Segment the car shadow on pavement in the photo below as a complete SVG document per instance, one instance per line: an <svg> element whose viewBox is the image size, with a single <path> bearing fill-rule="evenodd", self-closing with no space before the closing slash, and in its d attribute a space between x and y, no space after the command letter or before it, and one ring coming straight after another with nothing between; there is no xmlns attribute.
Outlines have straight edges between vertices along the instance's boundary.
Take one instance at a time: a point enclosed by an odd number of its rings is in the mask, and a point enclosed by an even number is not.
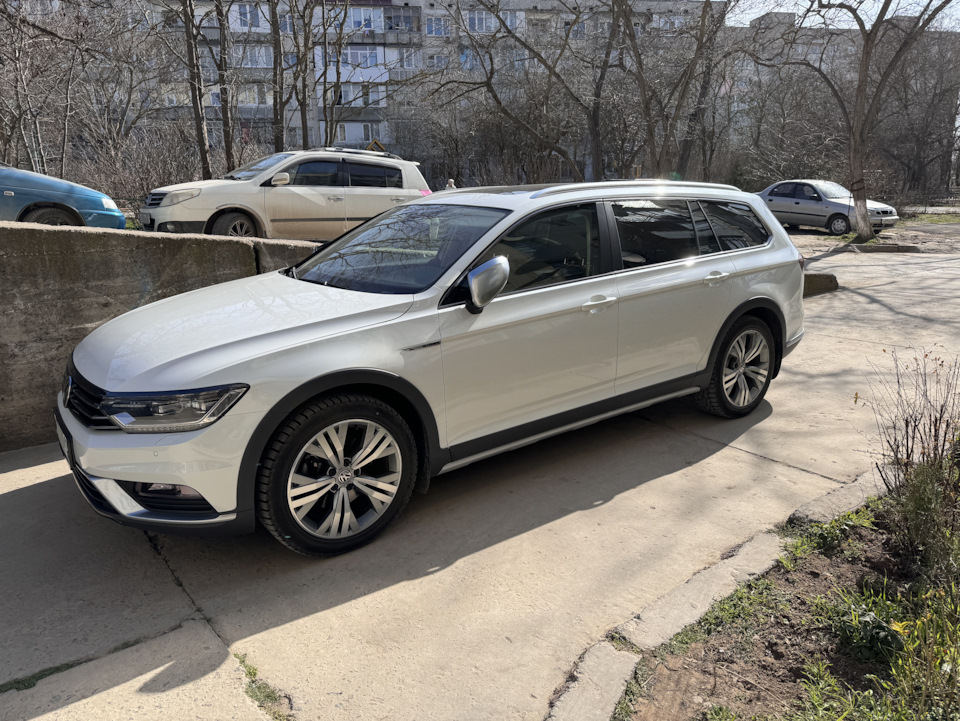
<svg viewBox="0 0 960 721"><path fill-rule="evenodd" d="M620 495L651 483L672 483L671 475L702 463L772 413L766 401L751 416L733 421L705 417L697 425L712 428L711 438L658 424L659 406L582 428L478 463L434 479L428 495L415 494L403 516L372 543L345 555L320 560L292 554L263 530L238 538L203 538L148 534L103 520L87 506L68 475L58 475L10 490L0 487L0 548L6 549L0 568L7 589L0 599L0 616L8 620L0 637L9 659L0 663L0 684L61 664L101 657L120 646L164 634L190 618L204 617L227 646L260 633L370 597L392 587L429 577L488 549L569 516L594 511ZM164 666L138 689L143 693L160 693L192 680L187 655ZM631 518L640 537L656 508L630 497L637 505ZM690 493L677 500L692 515L704 499ZM670 415L687 405L676 400L661 407ZM128 680L144 675L144 668L130 668ZM585 558L598 549L580 548Z"/></svg>

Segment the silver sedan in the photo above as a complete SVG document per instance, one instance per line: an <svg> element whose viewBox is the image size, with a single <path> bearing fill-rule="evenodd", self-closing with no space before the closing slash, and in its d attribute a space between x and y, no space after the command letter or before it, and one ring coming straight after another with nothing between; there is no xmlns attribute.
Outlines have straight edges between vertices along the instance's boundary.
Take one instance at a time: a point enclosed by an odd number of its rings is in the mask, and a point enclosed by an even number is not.
<svg viewBox="0 0 960 721"><path fill-rule="evenodd" d="M790 227L803 225L825 227L831 234L842 235L854 229L854 219L853 200L851 192L837 183L820 180L791 180L775 183L759 193L778 220ZM899 219L894 207L868 199L867 208L874 228L893 226Z"/></svg>

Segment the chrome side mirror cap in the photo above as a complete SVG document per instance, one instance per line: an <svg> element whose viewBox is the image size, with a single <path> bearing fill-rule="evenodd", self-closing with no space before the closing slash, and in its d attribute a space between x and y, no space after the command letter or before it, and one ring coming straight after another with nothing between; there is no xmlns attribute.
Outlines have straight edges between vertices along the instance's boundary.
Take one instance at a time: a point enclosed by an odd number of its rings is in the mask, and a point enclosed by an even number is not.
<svg viewBox="0 0 960 721"><path fill-rule="evenodd" d="M467 281L471 300L467 304L467 309L470 313L477 314L503 290L509 278L509 262L504 256L497 256L474 269L467 274Z"/></svg>
<svg viewBox="0 0 960 721"><path fill-rule="evenodd" d="M290 177L289 173L285 172L281 172L274 175L271 179L271 186L282 186L290 184Z"/></svg>

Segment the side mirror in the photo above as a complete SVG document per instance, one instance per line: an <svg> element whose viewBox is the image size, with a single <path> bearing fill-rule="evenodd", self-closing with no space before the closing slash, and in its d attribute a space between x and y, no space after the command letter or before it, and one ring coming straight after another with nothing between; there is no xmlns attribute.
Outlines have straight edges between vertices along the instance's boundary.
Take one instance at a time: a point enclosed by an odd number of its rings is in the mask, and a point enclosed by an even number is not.
<svg viewBox="0 0 960 721"><path fill-rule="evenodd" d="M271 179L270 184L273 186L282 186L290 184L290 177L289 173L285 172L281 172L274 175Z"/></svg>
<svg viewBox="0 0 960 721"><path fill-rule="evenodd" d="M479 314L485 306L491 302L504 288L509 277L509 262L504 256L497 256L469 272L467 276L467 282L470 294L470 300L467 304L467 310L473 314Z"/></svg>

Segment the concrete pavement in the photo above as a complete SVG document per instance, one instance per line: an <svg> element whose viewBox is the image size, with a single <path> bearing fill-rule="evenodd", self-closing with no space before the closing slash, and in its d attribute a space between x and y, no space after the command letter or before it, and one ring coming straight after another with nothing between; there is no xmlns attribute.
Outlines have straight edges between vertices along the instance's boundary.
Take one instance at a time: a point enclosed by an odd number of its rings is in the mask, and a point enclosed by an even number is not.
<svg viewBox="0 0 960 721"><path fill-rule="evenodd" d="M0 718L89 718L117 708L115 718L246 718L260 714L243 694L244 681L231 652L246 653L265 681L290 695L296 719L541 719L585 648L745 542L784 520L797 508L869 470L875 432L873 411L852 399L869 393L874 364L887 370L893 346L942 346L960 353L956 313L960 289L960 256L844 254L812 259L809 269L837 274L841 290L807 300L807 336L774 383L765 403L749 418L729 422L701 415L682 402L668 403L540 443L436 479L429 495L415 497L405 515L377 542L346 556L320 561L293 556L263 533L231 540L149 536L102 520L83 504L53 446L0 454L0 539L6 552L0 560L0 618L9 619L0 629L0 685L68 663L80 666L46 677L29 690L0 692Z"/></svg>

